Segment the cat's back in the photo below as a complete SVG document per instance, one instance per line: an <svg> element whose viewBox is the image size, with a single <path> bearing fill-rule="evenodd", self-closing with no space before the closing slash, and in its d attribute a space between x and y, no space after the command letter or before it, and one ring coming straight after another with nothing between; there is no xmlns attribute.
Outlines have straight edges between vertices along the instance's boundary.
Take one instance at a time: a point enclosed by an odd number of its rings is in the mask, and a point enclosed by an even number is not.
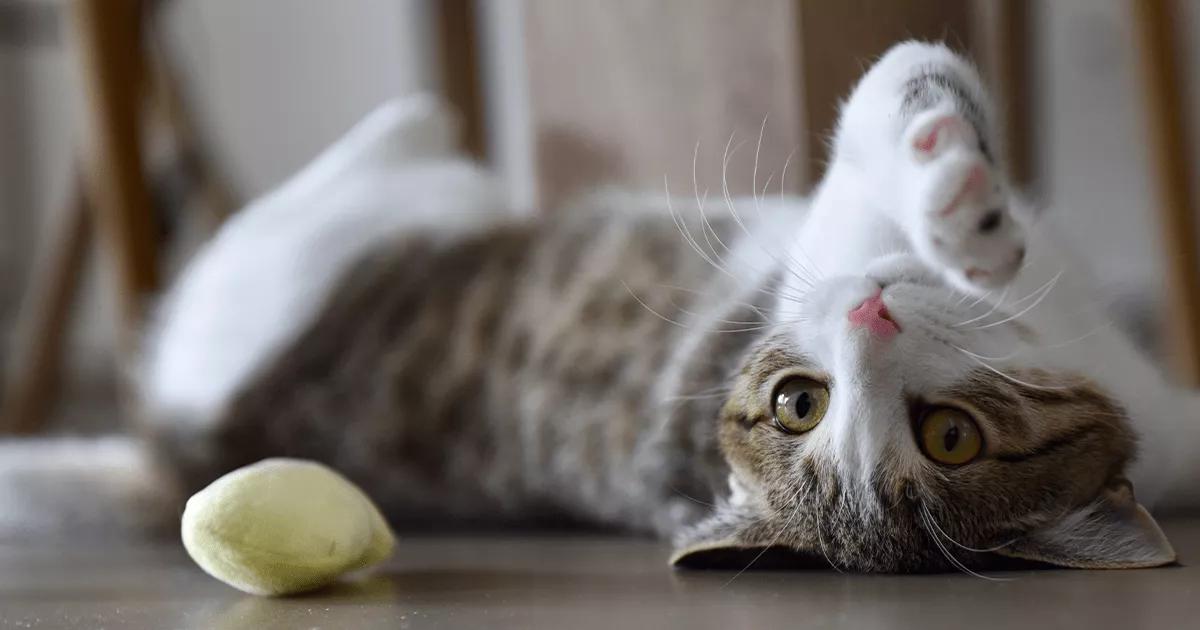
<svg viewBox="0 0 1200 630"><path fill-rule="evenodd" d="M305 457L329 462L368 487L382 502L425 513L470 518L529 517L577 498L585 506L604 506L603 496L617 493L611 472L626 466L648 428L653 388L715 271L684 243L671 216L634 204L617 211L602 207L577 207L546 218L508 221L450 238L437 229L416 229L397 234L368 250L338 278L310 320L244 379L199 434L168 426L163 442L191 485L200 485L221 472L269 456Z"/></svg>

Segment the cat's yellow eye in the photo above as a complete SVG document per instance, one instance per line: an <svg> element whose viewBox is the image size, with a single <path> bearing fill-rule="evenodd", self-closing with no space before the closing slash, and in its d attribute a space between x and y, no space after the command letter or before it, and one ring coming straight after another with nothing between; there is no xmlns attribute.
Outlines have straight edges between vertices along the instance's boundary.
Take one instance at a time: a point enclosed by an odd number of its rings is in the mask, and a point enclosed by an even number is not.
<svg viewBox="0 0 1200 630"><path fill-rule="evenodd" d="M949 407L938 407L927 412L922 419L919 428L919 435L922 449L927 456L938 463L955 466L965 464L975 459L981 452L983 443L981 433L974 419L964 411Z"/></svg>
<svg viewBox="0 0 1200 630"><path fill-rule="evenodd" d="M783 382L776 390L773 410L775 423L778 428L791 433L801 433L809 431L819 423L827 411L829 403L829 391L827 386L819 381L802 377L796 377Z"/></svg>

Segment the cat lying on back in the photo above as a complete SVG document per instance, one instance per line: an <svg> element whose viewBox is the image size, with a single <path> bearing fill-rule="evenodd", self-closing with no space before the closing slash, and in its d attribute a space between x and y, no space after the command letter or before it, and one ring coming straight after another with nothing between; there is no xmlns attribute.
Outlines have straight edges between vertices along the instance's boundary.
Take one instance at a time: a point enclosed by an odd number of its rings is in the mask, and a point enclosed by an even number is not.
<svg viewBox="0 0 1200 630"><path fill-rule="evenodd" d="M326 461L362 485L399 526L450 522L519 524L566 518L674 537L682 565L704 565L732 552L779 548L857 571L918 571L981 567L1008 557L1068 567L1148 567L1174 562L1174 550L1131 490L1162 505L1194 505L1200 405L1195 395L1169 389L1157 371L1103 317L1082 271L1051 238L1049 222L1019 202L1005 179L991 107L974 68L942 46L908 42L892 49L864 76L842 109L827 175L808 199L693 199L608 198L531 219L506 210L486 175L454 155L446 114L420 98L391 105L370 117L295 179L235 217L181 275L150 335L142 386L153 465L136 443L106 445L110 456L168 469L182 497L238 466L281 455ZM92 494L107 501L143 495L139 486ZM31 447L70 453L62 444L35 443Z"/></svg>

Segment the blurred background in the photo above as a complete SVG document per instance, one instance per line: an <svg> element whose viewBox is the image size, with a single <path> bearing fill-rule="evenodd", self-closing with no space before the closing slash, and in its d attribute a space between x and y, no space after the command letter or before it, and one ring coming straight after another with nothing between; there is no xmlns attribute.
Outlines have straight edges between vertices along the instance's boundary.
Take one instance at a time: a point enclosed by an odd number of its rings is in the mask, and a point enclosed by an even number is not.
<svg viewBox="0 0 1200 630"><path fill-rule="evenodd" d="M273 188L383 100L416 92L438 92L464 112L464 149L501 172L514 205L543 213L582 189L605 185L660 191L665 174L678 194L691 191L694 150L701 187L719 185L726 143L746 141L730 161L728 179L734 192L750 192L755 140L764 127L760 181L791 164L784 190L802 193L819 175L837 100L872 58L903 37L942 39L973 56L995 88L1014 174L1038 202L1062 214L1072 244L1091 260L1118 316L1184 382L1200 379L1195 217L1191 186L1197 175L1200 67L1200 2L1154 0L435 0L0 0L0 348L5 386L0 398L0 432L106 430L120 425L121 371L137 353L138 332L173 272L242 203Z"/></svg>

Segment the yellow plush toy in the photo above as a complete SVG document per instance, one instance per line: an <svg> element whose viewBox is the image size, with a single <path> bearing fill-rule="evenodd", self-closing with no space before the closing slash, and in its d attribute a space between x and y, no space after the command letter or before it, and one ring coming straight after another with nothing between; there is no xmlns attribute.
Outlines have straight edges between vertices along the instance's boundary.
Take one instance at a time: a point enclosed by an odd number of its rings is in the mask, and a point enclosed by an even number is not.
<svg viewBox="0 0 1200 630"><path fill-rule="evenodd" d="M225 475L189 499L182 520L182 541L193 560L210 575L250 594L274 596L304 592L325 586L344 574L376 564L390 557L395 544L393 535L377 508L361 490L335 471L318 463L291 459L268 459Z"/></svg>

